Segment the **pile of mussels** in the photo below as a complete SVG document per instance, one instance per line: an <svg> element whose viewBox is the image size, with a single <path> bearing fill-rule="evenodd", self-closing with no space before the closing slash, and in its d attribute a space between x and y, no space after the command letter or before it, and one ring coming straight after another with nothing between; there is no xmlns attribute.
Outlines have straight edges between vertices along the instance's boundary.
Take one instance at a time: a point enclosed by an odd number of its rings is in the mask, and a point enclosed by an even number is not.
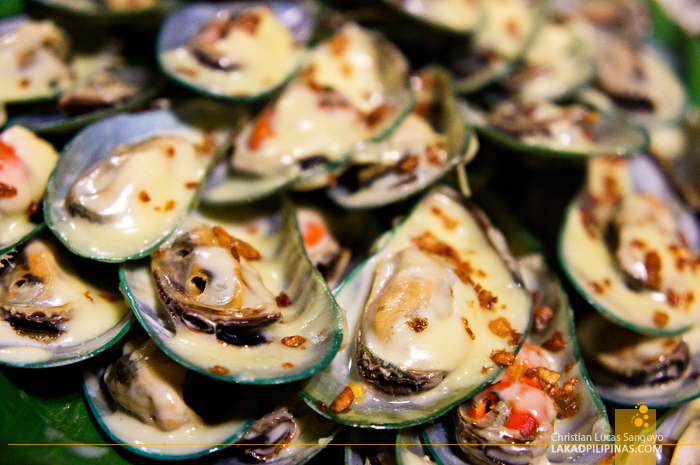
<svg viewBox="0 0 700 465"><path fill-rule="evenodd" d="M0 20L0 260L0 384L4 442L65 445L44 455L28 447L10 450L13 463L150 463L153 458L211 464L304 464L338 437L348 464L611 464L614 457L606 447L563 453L557 446L578 437L605 447L613 439L606 406L669 408L658 429L673 446L658 456L658 464L698 464L700 427L700 355L700 154L694 147L700 133L700 114L691 104L668 51L653 40L646 2L630 0L419 0L186 2L177 0L28 0L25 14ZM339 448L329 447L313 463L339 463Z"/></svg>

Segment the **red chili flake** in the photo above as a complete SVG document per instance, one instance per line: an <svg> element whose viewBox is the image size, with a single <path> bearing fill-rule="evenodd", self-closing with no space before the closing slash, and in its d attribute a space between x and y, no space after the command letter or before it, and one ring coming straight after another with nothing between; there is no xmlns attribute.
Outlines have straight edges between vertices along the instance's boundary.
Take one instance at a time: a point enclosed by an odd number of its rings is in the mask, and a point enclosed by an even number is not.
<svg viewBox="0 0 700 465"><path fill-rule="evenodd" d="M100 298L108 302L115 302L119 300L120 300L119 297L103 292L97 293Z"/></svg>
<svg viewBox="0 0 700 465"><path fill-rule="evenodd" d="M219 365L215 365L215 366L210 367L206 370L212 374L224 376L229 374L230 372L228 369Z"/></svg>
<svg viewBox="0 0 700 465"><path fill-rule="evenodd" d="M431 212L435 215L439 217L443 223L443 224L447 230L454 230L458 225L457 221L446 214L437 206L431 207Z"/></svg>
<svg viewBox="0 0 700 465"><path fill-rule="evenodd" d="M195 181L190 181L184 184L187 189L195 189L198 187L199 183Z"/></svg>
<svg viewBox="0 0 700 465"><path fill-rule="evenodd" d="M337 56L343 53L346 49L349 43L349 37L345 34L337 34L332 38L331 38L329 42L330 53Z"/></svg>
<svg viewBox="0 0 700 465"><path fill-rule="evenodd" d="M511 20L506 23L506 33L511 36L516 37L520 35L520 28L518 22L515 20Z"/></svg>
<svg viewBox="0 0 700 465"><path fill-rule="evenodd" d="M25 212L27 216L32 216L38 212L39 208L39 203L34 201L32 201L27 208Z"/></svg>
<svg viewBox="0 0 700 465"><path fill-rule="evenodd" d="M661 259L659 255L656 251L651 251L646 253L644 261L647 272L647 284L651 287L655 289L659 288L661 284L661 276L660 272L661 266Z"/></svg>
<svg viewBox="0 0 700 465"><path fill-rule="evenodd" d="M273 129L272 122L274 114L272 108L270 108L263 113L256 121L253 127L248 143L249 150L257 150L263 142L266 139L274 137L276 134Z"/></svg>
<svg viewBox="0 0 700 465"><path fill-rule="evenodd" d="M17 191L16 187L0 182L0 198L12 198L16 196L17 195Z"/></svg>
<svg viewBox="0 0 700 465"><path fill-rule="evenodd" d="M409 327L410 328L417 333L419 333L425 330L428 326L428 320L423 318L422 318L417 317L411 320L410 320L406 323Z"/></svg>
<svg viewBox="0 0 700 465"><path fill-rule="evenodd" d="M289 369L294 368L294 365L292 363L286 362L281 365L284 369Z"/></svg>
<svg viewBox="0 0 700 465"><path fill-rule="evenodd" d="M604 287L599 284L593 281L592 280L589 284L594 293L599 294L603 294L604 292Z"/></svg>
<svg viewBox="0 0 700 465"><path fill-rule="evenodd" d="M671 307L673 308L677 308L680 304L681 299L678 293L677 293L672 289L668 289L666 293L667 304Z"/></svg>
<svg viewBox="0 0 700 465"><path fill-rule="evenodd" d="M373 110L366 116L365 120L367 127L373 127L381 121L391 113L391 107L387 104L383 104Z"/></svg>
<svg viewBox="0 0 700 465"><path fill-rule="evenodd" d="M146 203L150 201L151 199L147 192L143 190L141 190L138 195L139 200L144 203Z"/></svg>
<svg viewBox="0 0 700 465"><path fill-rule="evenodd" d="M91 302L93 302L93 298L90 296L90 292L88 289L83 295Z"/></svg>
<svg viewBox="0 0 700 465"><path fill-rule="evenodd" d="M341 74L345 76L349 76L352 74L353 70L352 66L348 63L344 61L341 65L340 70Z"/></svg>
<svg viewBox="0 0 700 465"><path fill-rule="evenodd" d="M195 68L184 67L180 66L182 67L178 67L175 69L176 73L182 74L186 76L193 77L193 78L198 76L199 74L198 70L194 69Z"/></svg>
<svg viewBox="0 0 700 465"><path fill-rule="evenodd" d="M397 173L409 173L413 171L418 167L419 161L417 156L412 155L402 158L399 162L397 168Z"/></svg>
<svg viewBox="0 0 700 465"><path fill-rule="evenodd" d="M665 313L659 310L655 311L653 316L653 320L656 325L660 327L664 327L668 322L669 318L668 314Z"/></svg>
<svg viewBox="0 0 700 465"><path fill-rule="evenodd" d="M275 301L278 306L279 307L284 308L289 306L293 303L292 302L288 295L281 291L279 295L275 297Z"/></svg>
<svg viewBox="0 0 700 465"><path fill-rule="evenodd" d="M244 30L246 32L252 35L256 33L261 19L259 15L255 13L249 12L244 12L235 18L234 22L232 23L232 27Z"/></svg>
<svg viewBox="0 0 700 465"><path fill-rule="evenodd" d="M171 199L167 201L164 207L164 211L167 212L171 211L174 209L175 205L175 201Z"/></svg>

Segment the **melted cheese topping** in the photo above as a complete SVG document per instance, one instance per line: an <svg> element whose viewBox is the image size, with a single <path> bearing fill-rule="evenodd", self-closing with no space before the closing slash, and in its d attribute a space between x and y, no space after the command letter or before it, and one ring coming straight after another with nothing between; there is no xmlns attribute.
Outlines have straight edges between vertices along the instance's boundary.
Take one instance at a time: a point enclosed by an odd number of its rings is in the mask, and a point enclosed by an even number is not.
<svg viewBox="0 0 700 465"><path fill-rule="evenodd" d="M179 357L195 365L207 368L217 366L230 372L238 374L240 378L279 377L288 375L288 362L295 366L312 366L318 363L319 350L327 345L329 338L333 337L327 319L321 315L310 322L305 316L311 309L305 307L299 302L292 301L291 305L280 309L283 323L276 323L265 328L264 335L268 343L255 346L237 346L217 341L213 335L193 331L183 324L180 319L174 319L176 334L173 338L163 338L162 342ZM289 247L288 237L284 238L275 219L268 217L249 223L233 222L196 215L195 220L209 225L222 227L232 236L253 246L261 255L262 259L250 262L250 266L260 274L262 284L274 295L290 290L284 288L287 265L278 256L285 244ZM129 272L127 278L132 293L152 309L161 307L150 269L144 271ZM302 335L307 341L300 347L290 347L280 342L284 337ZM325 301L316 301L314 305L328 306ZM188 220L181 228L187 228Z"/></svg>
<svg viewBox="0 0 700 465"><path fill-rule="evenodd" d="M260 19L253 33L241 28L235 27L212 46L215 51L228 57L240 66L232 70L223 70L204 65L192 52L188 46L183 46L165 52L159 57L163 67L183 81L197 87L202 87L215 94L231 96L243 96L263 93L281 84L295 70L303 52L296 44L291 32L275 16L268 7L257 7L244 10L241 14L255 15Z"/></svg>
<svg viewBox="0 0 700 465"><path fill-rule="evenodd" d="M482 16L482 2L479 0L394 0L394 3L400 4L405 10L413 15L424 18L428 20L455 30L466 32L474 29L478 24Z"/></svg>
<svg viewBox="0 0 700 465"><path fill-rule="evenodd" d="M380 74L379 52L378 45L372 36L354 23L349 23L343 27L328 40L315 49L308 61L308 65L313 71L313 81L321 87L330 87L341 93L350 103L354 107L367 114L383 104L385 90Z"/></svg>
<svg viewBox="0 0 700 465"><path fill-rule="evenodd" d="M526 81L520 88L519 92L525 99L558 97L569 91L572 87L583 84L593 73L593 51L591 47L587 46L583 37L576 33L576 29L569 23L562 24L548 23L538 35L532 46L528 49L525 58L528 67L532 69L534 76Z"/></svg>
<svg viewBox="0 0 700 465"><path fill-rule="evenodd" d="M611 86L613 91L625 91L650 100L654 110L650 112L642 110L638 111L634 110L629 111L632 115L644 118L649 116L656 120L664 121L680 117L686 104L686 95L683 85L665 59L657 52L649 47L637 51L621 39L605 34L601 34L597 41L596 63L602 74L606 75L607 86ZM606 90L605 84L602 89Z"/></svg>
<svg viewBox="0 0 700 465"><path fill-rule="evenodd" d="M445 136L436 132L425 118L413 113L408 115L390 137L376 144L362 144L359 150L354 151L352 155L352 162L360 164L368 163L384 165L393 165L397 163L403 158L415 157L417 164L410 172L399 175L394 173L382 176L375 180L367 187L359 190L352 194L352 202L358 204L369 202L383 191L409 191L421 185L425 186L441 174L449 156L446 149L447 143ZM408 175L412 176L409 181L405 180Z"/></svg>
<svg viewBox="0 0 700 465"><path fill-rule="evenodd" d="M51 260L56 268L57 278L50 283L54 288L54 298L66 303L70 309L70 319L58 326L65 332L51 342L42 342L17 334L8 322L0 319L0 360L12 363L31 363L49 359L53 351L63 348L83 345L114 328L130 312L130 308L116 290L97 286L81 278L71 266L73 258L52 239L38 237L30 241L26 246L39 253L52 254Z"/></svg>
<svg viewBox="0 0 700 465"><path fill-rule="evenodd" d="M645 327L657 328L671 331L692 325L700 319L700 305L696 297L690 309L670 307L666 294L649 291L635 292L627 286L604 242L599 235L591 236L587 230L581 206L577 203L567 214L564 225L564 233L561 247L566 266L570 275L585 292L593 297L598 304L616 317L633 324ZM661 326L654 322L657 313L667 316L668 320ZM700 292L694 292L699 297Z"/></svg>
<svg viewBox="0 0 700 465"><path fill-rule="evenodd" d="M299 170L297 165L300 160L315 155L321 155L330 160L337 160L347 153L357 142L368 136L369 132L364 120L354 108L341 106L325 106L322 93L300 80L296 80L290 84L269 111L269 116L265 114L259 116L257 121L246 126L236 138L236 148L232 160L232 166L237 169L262 175L267 175ZM261 124L266 124L268 136L258 142Z"/></svg>
<svg viewBox="0 0 700 465"><path fill-rule="evenodd" d="M14 31L0 37L0 63L4 63L0 71L0 101L7 102L41 98L49 98L66 89L71 83L70 71L64 60L67 53L68 43L64 33L48 21L39 22L29 21L20 26Z"/></svg>
<svg viewBox="0 0 700 465"><path fill-rule="evenodd" d="M365 347L375 356L398 367L419 370L449 371L459 365L468 354L454 348L465 346L469 337L464 329L458 304L454 300L452 288L457 285L457 276L448 264L413 248L409 248L385 257L378 263L373 288L367 304L361 328L361 335ZM479 300L474 290L469 289L471 300ZM444 346L442 340L451 340L451 347Z"/></svg>
<svg viewBox="0 0 700 465"><path fill-rule="evenodd" d="M434 193L425 198L396 232L389 243L367 264L372 270L387 257L412 246L414 239L429 231L439 240L452 246L462 259L469 262L476 273L473 277L474 281L498 299L491 309L483 308L474 287L459 280L455 281L450 280L455 306L450 317L442 322L434 318L428 319L427 328L434 324L446 332L444 337L430 336L430 353L452 354L450 364L454 366L438 386L419 395L411 396L415 403L421 404L436 396L448 395L453 389L464 389L465 379L469 379L470 385L477 385L489 374L482 371L484 367L495 366L490 357L493 350L502 349L508 351L514 350L507 340L492 333L488 326L490 321L503 317L507 319L514 330L522 333L529 322L530 296L514 283L513 278L473 217L460 205L448 196ZM349 295L341 292L336 296L342 308L358 307L358 296L369 296L371 279ZM398 341L387 347L385 355L397 360L406 359L406 348L412 345L410 340ZM410 360L412 364L437 368L442 364L442 360ZM383 398L374 388L367 386L374 393L366 400L372 399L372 403L362 408L372 408ZM359 317L356 321L350 321L349 334L357 334L360 323ZM412 337L413 344L423 342L416 338L419 334L412 331L404 333ZM466 319L475 339L469 338L462 317ZM416 353L420 353L420 345L416 345ZM425 279L434 278L429 273ZM450 328L449 323L460 329Z"/></svg>
<svg viewBox="0 0 700 465"><path fill-rule="evenodd" d="M183 455L194 454L208 449L217 444L222 444L237 432L241 432L247 420L243 412L223 422L215 424L206 423L199 415L194 415L193 419L178 429L171 431L163 431L154 425L146 424L130 414L122 410L116 410L108 407L108 394L101 391L100 381L93 373L86 377L86 386L91 393L98 393L97 398L99 411L105 413L99 417L108 430L122 442L150 454L175 455Z"/></svg>
<svg viewBox="0 0 700 465"><path fill-rule="evenodd" d="M78 253L107 259L137 254L145 244L173 228L183 214L189 207L198 185L205 174L208 158L198 152L193 142L176 137L158 137L132 148L130 152L114 154L90 168L74 185L71 190L78 205L97 215L104 223L94 222L80 215L67 215L66 221L57 222L54 227L71 245ZM68 199L63 199L64 208L68 208ZM199 132L200 144L204 142L203 135Z"/></svg>
<svg viewBox="0 0 700 465"><path fill-rule="evenodd" d="M527 38L535 26L535 18L530 4L525 0L489 0L482 3L485 10L486 18L484 28L477 31L477 41L481 49L494 51L501 57L509 60L517 58L520 54Z"/></svg>
<svg viewBox="0 0 700 465"><path fill-rule="evenodd" d="M0 196L0 247L10 246L32 231L36 226L29 218L32 204L38 205L42 198L48 178L58 158L58 154L51 145L36 136L31 132L19 126L14 126L0 134L0 183L5 186L9 186L15 190L15 195L6 194Z"/></svg>

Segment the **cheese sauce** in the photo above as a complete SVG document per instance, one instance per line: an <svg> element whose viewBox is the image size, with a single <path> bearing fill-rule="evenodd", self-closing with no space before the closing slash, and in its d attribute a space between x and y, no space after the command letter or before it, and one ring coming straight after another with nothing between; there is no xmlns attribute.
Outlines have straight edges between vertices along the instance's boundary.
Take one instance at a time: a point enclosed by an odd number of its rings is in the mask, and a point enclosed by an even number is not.
<svg viewBox="0 0 700 465"><path fill-rule="evenodd" d="M319 361L319 351L326 350L334 335L335 327L325 299L309 299L305 291L301 297L302 301L294 301L288 306L281 308L282 320L264 328L265 343L253 346L237 346L217 340L214 335L194 331L185 326L179 318L174 319L176 333L174 337L161 339L162 343L178 357L194 365L221 374L235 373L238 380L254 380L262 376L269 378L288 376L289 370L298 366L315 366ZM247 223L233 223L195 214L194 219L209 225L222 227L232 236L251 244L260 254L262 259L249 262L250 267L260 273L262 284L274 295L290 291L299 282L284 283L289 277L288 266L294 266L299 273L299 264L284 263L279 256L286 249L294 247L283 231L289 231L274 223L281 218L268 218ZM131 293L151 308L161 308L165 312L159 299L150 268L128 273L127 278ZM283 343L282 338L300 336L306 340L300 346L291 347ZM312 278L305 273L296 275ZM318 315L311 319L306 315Z"/></svg>
<svg viewBox="0 0 700 465"><path fill-rule="evenodd" d="M234 96L242 96L259 94L278 86L291 74L298 65L303 53L302 49L296 44L291 32L275 16L267 7L255 7L243 11L239 15L256 15L259 21L253 31L238 27L234 27L213 44L214 51L232 59L238 66L230 70L215 69L202 63L187 45L164 52L159 58L163 67L183 81L197 87L202 87L215 94Z"/></svg>
<svg viewBox="0 0 700 465"><path fill-rule="evenodd" d="M67 198L63 200L63 208L75 213L67 213L65 221L55 222L54 227L65 239L77 253L107 259L137 254L157 238L170 231L189 208L197 188L205 173L211 154L198 151L196 145L205 144L204 137L200 132L194 132L185 138L168 136L156 137L139 145L129 148L118 147L113 154L89 168L74 184Z"/></svg>
<svg viewBox="0 0 700 465"><path fill-rule="evenodd" d="M86 386L91 393L99 393L97 399L104 404L99 411L105 413L99 417L110 432L122 442L150 454L179 455L196 454L223 443L241 431L249 419L241 413L228 420L217 424L208 424L199 416L195 414L194 419L174 431L164 431L153 425L146 424L130 414L122 410L115 410L107 407L106 393L100 392L101 386L100 381L93 373L86 377Z"/></svg>
<svg viewBox="0 0 700 465"><path fill-rule="evenodd" d="M363 119L353 108L338 107L324 108L322 104L322 94L301 80L296 80L288 86L271 109L266 111L270 113L259 116L257 122L247 125L236 138L236 148L231 165L236 169L263 175L282 173L290 171L299 171L298 162L313 155L322 155L328 160L337 160L343 156L359 141L368 136L368 130ZM259 136L262 124L266 125L269 136L259 141Z"/></svg>
<svg viewBox="0 0 700 465"><path fill-rule="evenodd" d="M51 357L52 351L81 345L106 333L113 328L130 313L130 309L116 289L106 288L82 279L72 267L72 258L55 240L47 236L34 238L26 245L35 253L51 254L54 258L47 256L43 260L50 264L51 260L57 271L57 279L50 281L55 290L54 295L70 309L70 318L58 326L64 333L50 342L41 342L26 336L19 335L6 320L0 320L0 360L10 363L27 363L43 361Z"/></svg>
<svg viewBox="0 0 700 465"><path fill-rule="evenodd" d="M32 231L37 225L30 220L30 216L37 210L43 196L48 178L59 156L51 145L37 137L31 132L19 126L13 126L0 134L0 185L5 192L0 197L0 247L10 246Z"/></svg>
<svg viewBox="0 0 700 465"><path fill-rule="evenodd" d="M65 61L68 49L68 40L64 33L48 21L27 21L15 30L0 37L0 62L4 64L0 70L0 101L7 102L43 98L51 98L67 88L72 82L70 71Z"/></svg>
<svg viewBox="0 0 700 465"><path fill-rule="evenodd" d="M593 295L598 305L616 317L630 323L647 327L655 327L655 313L660 312L666 315L668 319L661 329L674 330L695 324L698 318L698 304L693 305L693 309L689 311L669 306L665 294L649 291L634 292L627 286L604 242L600 237L591 237L587 232L581 207L577 204L566 214L562 247L563 256L568 272L576 283L589 295Z"/></svg>
<svg viewBox="0 0 700 465"><path fill-rule="evenodd" d="M390 396L364 383L356 369L349 370L347 363L333 363L323 373L323 383L346 379L367 385L367 394L362 402L354 404L349 414L354 421L357 415L381 415L384 421L398 421L407 415L399 405L410 402L410 411L424 405L433 405L445 396L455 398L456 393L474 389L485 381L496 367L490 356L494 350L514 351L514 347L506 340L490 331L489 322L500 317L505 317L515 331L523 332L529 324L531 303L530 296L514 279L474 218L457 202L445 194L431 193L420 203L379 252L345 283L336 296L339 305L348 311L349 334L357 335L367 297L370 292L377 263L387 256L412 246L414 239L429 232L439 240L453 247L463 261L468 261L476 273L472 279L485 290L491 291L498 301L488 309L482 307L473 287L458 281L452 286L455 305L453 322L468 336L467 325L475 338L462 336L435 338L431 350L443 353L453 352L465 355L434 389L408 396ZM351 344L336 356L336 361L354 357L355 346ZM316 387L317 382L314 378L314 384L306 391L315 396L317 389L332 390L333 387ZM395 354L399 359L406 354ZM429 320L428 327L434 322Z"/></svg>

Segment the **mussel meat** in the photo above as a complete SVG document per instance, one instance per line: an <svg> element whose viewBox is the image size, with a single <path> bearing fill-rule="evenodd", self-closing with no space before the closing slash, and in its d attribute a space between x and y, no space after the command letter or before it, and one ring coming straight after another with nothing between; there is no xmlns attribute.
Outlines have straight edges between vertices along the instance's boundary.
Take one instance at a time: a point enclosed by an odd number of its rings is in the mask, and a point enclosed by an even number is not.
<svg viewBox="0 0 700 465"><path fill-rule="evenodd" d="M264 342L264 337L256 330L279 321L282 315L275 297L262 283L260 275L248 262L260 259L260 254L250 245L231 236L222 228L198 224L184 231L152 254L151 266L155 283L161 300L173 315L178 317L190 330L215 334L218 339L237 345L248 345Z"/></svg>

